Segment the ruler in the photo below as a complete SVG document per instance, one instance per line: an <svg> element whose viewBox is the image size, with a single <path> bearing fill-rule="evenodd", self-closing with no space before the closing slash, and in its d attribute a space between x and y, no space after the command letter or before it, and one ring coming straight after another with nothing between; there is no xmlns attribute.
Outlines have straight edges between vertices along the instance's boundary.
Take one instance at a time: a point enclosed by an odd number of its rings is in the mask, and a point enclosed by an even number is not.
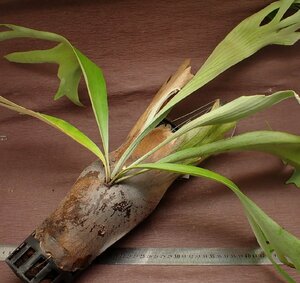
<svg viewBox="0 0 300 283"><path fill-rule="evenodd" d="M94 261L99 264L120 265L126 264L135 265L270 265L271 263L264 253L258 246L257 248L110 248L102 255ZM0 245L0 261L4 261L5 259L16 247L12 245ZM275 261L279 264L281 264L275 254L274 257Z"/></svg>

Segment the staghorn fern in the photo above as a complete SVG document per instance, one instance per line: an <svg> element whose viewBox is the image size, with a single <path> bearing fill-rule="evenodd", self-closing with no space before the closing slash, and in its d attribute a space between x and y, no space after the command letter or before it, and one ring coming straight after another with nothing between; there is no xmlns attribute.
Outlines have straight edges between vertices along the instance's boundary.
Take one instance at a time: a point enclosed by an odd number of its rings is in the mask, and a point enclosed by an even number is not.
<svg viewBox="0 0 300 283"><path fill-rule="evenodd" d="M57 34L11 25L2 25L10 30L0 33L0 41L16 38L33 38L52 41L58 44L51 49L12 53L5 56L7 60L19 63L55 63L59 65L58 74L60 85L54 98L57 99L65 95L77 105L81 105L77 90L82 74L86 83L102 144L102 149L74 126L61 119L29 110L0 96L0 105L11 110L34 117L63 132L95 154L98 160L86 168L81 174L69 193L54 212L35 230L34 237L38 240L45 255L50 254L57 267L65 271L75 271L86 267L98 255L133 228L153 211L169 186L178 176L185 174L212 179L225 185L239 198L258 242L275 267L288 282L296 282L272 259L275 252L283 263L300 270L300 240L286 231L270 218L231 181L217 173L197 167L204 158L227 151L255 150L274 154L295 168L294 175L288 180L300 187L300 137L283 132L267 131L252 132L229 138L224 138L225 133L234 127L238 121L274 105L288 98L295 98L300 103L299 96L292 90L281 91L270 95L243 96L221 106L217 100L210 111L188 122L174 133L169 125L158 125L179 102L232 66L250 56L263 47L271 44L292 45L300 39L300 10L284 18L286 12L300 1L283 0L275 2L243 21L226 36L195 75L191 74L189 61L185 61L176 72L160 89L144 113L137 122L122 145L113 152L109 153L108 120L108 107L105 81L101 70L66 39ZM263 24L265 18L270 16L270 22ZM94 224L97 228L94 232L90 229Z"/></svg>

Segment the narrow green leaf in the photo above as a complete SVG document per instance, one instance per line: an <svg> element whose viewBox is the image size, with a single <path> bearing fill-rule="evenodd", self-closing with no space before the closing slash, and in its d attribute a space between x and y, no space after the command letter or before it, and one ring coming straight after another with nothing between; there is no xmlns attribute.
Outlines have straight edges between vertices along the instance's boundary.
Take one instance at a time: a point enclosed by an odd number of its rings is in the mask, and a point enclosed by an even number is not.
<svg viewBox="0 0 300 283"><path fill-rule="evenodd" d="M233 29L215 49L191 81L169 101L145 127L143 131L136 138L136 139L127 149L116 165L112 175L115 176L120 169L142 139L150 130L149 129L154 128L172 108L185 98L212 80L224 71L252 55L260 49L268 45L274 44L285 45L291 45L300 39L300 33L296 31L300 28L300 11L283 20L282 17L292 4L299 3L300 1L282 0L273 3L244 20ZM262 25L264 19L272 13L276 14L272 21L264 25Z"/></svg>
<svg viewBox="0 0 300 283"><path fill-rule="evenodd" d="M206 144L199 147L189 148L177 152L164 158L162 162L178 162L185 159L196 157L203 155L208 155L217 154L234 150L243 151L261 151L270 153L278 156L288 163L292 164L294 166L300 166L300 136L289 134L289 133L273 131L255 131L242 134L225 139Z"/></svg>
<svg viewBox="0 0 300 283"><path fill-rule="evenodd" d="M265 46L273 44L284 45L292 45L300 39L300 33L296 32L300 24L300 12L298 12L288 18L288 21L281 19L285 12L290 8L293 3L297 3L300 1L282 0L273 3L260 11L247 18L234 28L215 49L190 82L176 95L169 102L161 111L158 115L171 108L183 99L210 81L229 68L252 55ZM262 25L263 20L271 13L277 11L273 20L267 24Z"/></svg>
<svg viewBox="0 0 300 283"><path fill-rule="evenodd" d="M288 283L296 283L295 280L288 275L288 273L277 264L272 255L274 251L272 249L269 245L266 237L263 232L259 226L248 212L247 210L244 210L247 216L247 218L252 229L256 237L259 244L262 248L263 249L265 254L271 262L275 268L284 278Z"/></svg>
<svg viewBox="0 0 300 283"><path fill-rule="evenodd" d="M178 142L175 142L179 144L179 145L176 151L180 150L180 151L184 149L197 147L202 145L211 143L221 139L224 138L224 135L231 130L236 126L236 122L231 122L233 123L229 123L214 125L205 126L196 128L178 137Z"/></svg>
<svg viewBox="0 0 300 283"><path fill-rule="evenodd" d="M188 148L194 147L213 142L220 139L224 138L224 134L236 127L236 122L228 123L217 125L213 125L198 127L192 130L187 132L179 137L176 142L177 147L174 151L182 150ZM206 110L202 112L197 116L204 115L202 114L216 109L220 107L220 101L217 99L209 110L210 111Z"/></svg>
<svg viewBox="0 0 300 283"><path fill-rule="evenodd" d="M288 179L286 183L289 184L295 184L299 189L300 187L300 169L299 169L300 167L296 168L298 169L295 169L291 177Z"/></svg>
<svg viewBox="0 0 300 283"><path fill-rule="evenodd" d="M4 57L11 62L22 63L55 63L59 65L58 74L60 81L59 87L55 96L55 100L60 98L66 95L71 101L77 105L83 106L82 105L79 99L78 92L78 87L82 73L76 57L71 51L70 53L70 48L67 44L60 43L56 47L46 50L37 50L31 51L10 53Z"/></svg>
<svg viewBox="0 0 300 283"><path fill-rule="evenodd" d="M152 125L148 127L139 134L131 143L120 158L115 165L111 175L113 180L115 178L117 174L119 174L123 165L126 161L137 146L147 134L148 134L156 127L159 122L159 120L157 124L155 124L153 123Z"/></svg>
<svg viewBox="0 0 300 283"><path fill-rule="evenodd" d="M176 132L171 136L164 141L135 162L132 164L134 165L139 163L166 144L193 129L199 127L211 125L218 125L235 122L247 117L257 112L270 107L288 98L293 97L299 98L295 92L291 91L281 91L275 93L271 95L265 95L243 96L236 99L193 120L185 125Z"/></svg>
<svg viewBox="0 0 300 283"><path fill-rule="evenodd" d="M277 270L290 283L295 282L289 275L274 262L271 254L273 250L283 262L294 267L300 272L300 240L282 228L264 212L251 200L241 192L237 185L227 178L209 170L190 165L186 165L169 163L156 163L154 164L140 164L133 167L132 169L148 169L161 170L181 174L187 174L198 177L202 177L214 180L225 185L232 190L239 199L245 210L249 221L254 232L258 240L258 242Z"/></svg>
<svg viewBox="0 0 300 283"><path fill-rule="evenodd" d="M40 120L57 129L70 137L77 142L82 145L93 153L105 164L105 160L104 156L101 151L96 144L85 135L85 134L69 123L63 120L49 115L43 114L29 110L14 103L0 96L0 105L8 109L15 111L19 113L28 115L36 118Z"/></svg>
<svg viewBox="0 0 300 283"><path fill-rule="evenodd" d="M51 41L58 42L66 41L65 40L65 38L57 34L49 32L42 32L24 27L11 24L0 24L0 26L6 27L7 28L11 30L7 31L0 32L0 41L1 41L18 38L34 38Z"/></svg>
<svg viewBox="0 0 300 283"><path fill-rule="evenodd" d="M90 60L77 49L65 38L57 34L41 31L31 29L14 25L2 24L1 26L8 27L10 31L0 32L0 41L16 38L34 38L59 42L56 47L46 50L37 50L25 52L17 52L6 55L6 57L9 61L21 63L45 63L43 62L56 63L59 65L58 76L61 80L60 85L54 99L57 99L65 95L76 104L81 105L78 95L78 86L82 73L85 79L94 114L97 122L101 137L105 155L107 171L109 168L109 156L108 158L109 146L108 119L108 107L106 85L102 71Z"/></svg>
<svg viewBox="0 0 300 283"><path fill-rule="evenodd" d="M189 148L174 153L160 160L160 162L185 162L185 160L189 160L203 156L208 156L230 151L260 151L269 153L277 156L287 163L295 167L296 172L300 167L300 136L298 136L282 132L270 131L256 131L243 134L222 140L217 141L197 147ZM299 174L295 173L289 181L295 183L299 188Z"/></svg>
<svg viewBox="0 0 300 283"><path fill-rule="evenodd" d="M106 86L103 74L100 68L95 64L91 61L78 50L74 48L74 51L81 66L84 71L84 75L91 101L96 120L99 127L104 149L105 155L107 159L107 165L109 162L109 156L108 158L109 150L109 143L108 120L108 106L107 97Z"/></svg>
<svg viewBox="0 0 300 283"><path fill-rule="evenodd" d="M275 93L271 95L264 95L242 96L226 104L203 115L197 118L186 124L177 131L171 139L178 137L187 132L193 129L201 126L222 124L235 122L250 116L258 112L268 108L284 100L293 97L297 97L298 100L298 95L293 91L281 91Z"/></svg>
<svg viewBox="0 0 300 283"><path fill-rule="evenodd" d="M293 235L288 232L283 228L279 225L267 215L252 201L240 192L239 192L239 197L243 204L247 212L252 218L255 222L260 228L266 239L265 243L268 245L269 251L275 251L279 259L284 263L290 266L295 268L300 272L300 260L299 256L300 252L300 240Z"/></svg>

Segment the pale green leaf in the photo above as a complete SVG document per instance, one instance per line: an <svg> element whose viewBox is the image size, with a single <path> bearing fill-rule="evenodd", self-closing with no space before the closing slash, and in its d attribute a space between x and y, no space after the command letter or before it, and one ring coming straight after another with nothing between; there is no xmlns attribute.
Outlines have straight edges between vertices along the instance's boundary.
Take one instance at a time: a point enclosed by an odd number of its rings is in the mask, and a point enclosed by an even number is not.
<svg viewBox="0 0 300 283"><path fill-rule="evenodd" d="M105 81L102 72L100 68L85 56L77 49L73 48L74 52L75 52L82 69L85 72L83 72L87 86L96 120L99 127L105 154L107 160L107 164L109 164L109 156L108 158L109 150L109 143L108 120L108 107L106 87Z"/></svg>
<svg viewBox="0 0 300 283"><path fill-rule="evenodd" d="M69 123L63 120L49 115L43 114L29 110L10 101L1 96L0 97L0 106L4 107L11 110L34 117L40 120L57 129L67 135L80 144L89 150L93 153L105 164L105 160L104 156L101 151L96 144L85 135L85 134Z"/></svg>
<svg viewBox="0 0 300 283"><path fill-rule="evenodd" d="M11 62L24 63L54 63L59 64L58 75L60 79L60 85L55 97L55 100L65 95L73 102L78 105L82 105L79 100L78 93L77 91L80 78L82 73L75 54L71 51L67 40L61 36L53 33L35 30L19 26L8 24L0 24L2 26L11 29L7 31L0 32L0 41L17 38L34 38L57 42L62 42L53 48L45 50L38 50L22 52L16 52L6 55L5 58Z"/></svg>
<svg viewBox="0 0 300 283"><path fill-rule="evenodd" d="M133 167L132 169L150 169L167 171L179 174L186 174L198 177L202 177L214 180L225 185L232 190L239 199L245 210L249 221L260 245L282 276L290 283L295 282L288 274L276 264L272 258L272 252L274 251L282 262L296 268L300 272L300 240L285 230L273 220L264 212L251 200L241 192L239 188L230 180L223 176L209 170L190 165L167 163L156 163L154 164L140 164Z"/></svg>
<svg viewBox="0 0 300 283"><path fill-rule="evenodd" d="M286 19L281 18L293 3L297 3L300 1L282 0L273 3L260 11L245 19L233 29L215 49L190 82L178 93L177 93L161 111L158 116L165 111L167 111L183 99L204 85L232 66L247 58L265 46L273 44L284 45L292 45L300 39L300 33L296 31L299 29L300 21L300 11ZM277 11L273 20L266 24L262 25L263 20L271 13Z"/></svg>
<svg viewBox="0 0 300 283"><path fill-rule="evenodd" d="M82 105L79 99L78 94L78 87L82 73L76 57L73 52L70 52L70 48L67 44L60 43L56 47L46 50L37 50L24 52L20 52L10 53L4 57L11 62L22 63L55 63L59 65L58 72L58 76L60 80L60 84L54 99L59 99L65 95L74 103L78 105Z"/></svg>
<svg viewBox="0 0 300 283"><path fill-rule="evenodd" d="M65 41L65 38L57 34L49 32L42 32L24 27L11 24L0 24L0 26L8 28L10 30L0 32L0 41L1 41L18 38L36 38L50 41L59 42Z"/></svg>
<svg viewBox="0 0 300 283"><path fill-rule="evenodd" d="M224 138L224 136L227 132L231 130L236 126L236 125L235 121L231 123L226 123L222 124L205 126L196 128L193 130L187 132L179 137L178 138L178 142L179 146L176 150L180 151L184 149L201 146L202 145L217 141L218 140Z"/></svg>
<svg viewBox="0 0 300 283"><path fill-rule="evenodd" d="M256 131L243 134L229 138L217 141L197 147L189 148L174 153L160 160L160 162L182 162L186 163L186 160L193 160L194 158L198 158L231 151L260 151L269 153L277 156L287 163L295 167L296 172L300 167L300 136L298 136L282 132L270 131ZM288 181L294 183L299 187L299 174L294 173L293 177Z"/></svg>
<svg viewBox="0 0 300 283"><path fill-rule="evenodd" d="M274 259L272 255L274 251L270 246L268 241L260 227L255 221L251 215L250 215L246 209L245 208L245 213L252 229L256 237L259 244L262 248L263 249L265 254L279 273L281 274L288 283L297 283L288 274L285 270L280 267Z"/></svg>
<svg viewBox="0 0 300 283"><path fill-rule="evenodd" d="M194 147L213 142L220 139L224 137L224 134L235 127L237 123L233 122L229 123L217 125L211 125L207 126L199 127L187 132L179 137L176 142L177 146L176 151L182 150L188 148ZM209 110L201 111L198 116L196 109L195 112L197 115L192 117L196 117L220 107L220 101L217 99ZM183 118L177 118L181 120L185 118L189 119L189 114L183 116ZM176 122L176 118L174 122L173 119L172 123ZM204 107L200 107L201 110ZM187 123L189 122L184 122Z"/></svg>
<svg viewBox="0 0 300 283"><path fill-rule="evenodd" d="M289 184L295 184L299 189L300 187L300 167L296 169L295 169L292 175L287 181L286 183Z"/></svg>
<svg viewBox="0 0 300 283"><path fill-rule="evenodd" d="M156 151L171 141L181 136L189 131L199 127L210 125L218 125L235 122L251 115L262 110L270 107L278 103L283 100L292 97L296 97L298 100L298 96L292 91L281 91L275 93L271 95L265 95L243 96L236 99L199 117L186 124L172 135L139 159L133 163L133 165L137 164L142 161Z"/></svg>
<svg viewBox="0 0 300 283"><path fill-rule="evenodd" d="M185 98L212 80L220 74L229 68L252 55L260 49L270 44L290 45L294 44L300 38L300 34L297 30L300 24L300 11L283 20L282 17L292 4L298 3L300 1L282 0L273 3L244 20L233 29L215 49L191 81L169 101L145 127L127 149L116 165L112 175L115 176L128 158L145 135L159 123L173 107ZM264 25L262 25L264 19L272 13L276 14L272 21Z"/></svg>
<svg viewBox="0 0 300 283"><path fill-rule="evenodd" d="M296 167L300 167L300 136L295 135L283 132L271 131L255 131L242 134L225 139L217 141L197 147L188 148L170 155L161 160L164 162L179 162L185 159L207 155L217 154L230 151L261 151L270 153L278 156L288 163Z"/></svg>
<svg viewBox="0 0 300 283"><path fill-rule="evenodd" d="M40 31L14 25L2 24L2 26L9 28L9 31L0 32L0 41L16 38L34 38L52 41L59 42L57 46L51 49L45 50L39 50L24 52L17 52L6 55L7 59L14 62L25 63L41 63L46 62L59 64L58 76L61 81L58 91L55 96L55 100L65 95L76 104L80 104L77 91L81 75L82 73L84 76L95 117L98 125L102 141L108 170L109 159L108 155L109 149L108 118L108 107L105 81L101 69L97 67L94 63L81 53L79 50L72 46L70 42L62 36L52 33Z"/></svg>

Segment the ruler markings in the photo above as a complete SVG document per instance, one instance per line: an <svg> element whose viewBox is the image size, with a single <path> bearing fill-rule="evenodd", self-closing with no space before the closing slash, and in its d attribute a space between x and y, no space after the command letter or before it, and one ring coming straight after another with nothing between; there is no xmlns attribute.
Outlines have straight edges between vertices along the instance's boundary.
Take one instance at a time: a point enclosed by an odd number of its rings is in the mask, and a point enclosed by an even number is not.
<svg viewBox="0 0 300 283"><path fill-rule="evenodd" d="M105 253L97 258L95 262L99 264L120 265L124 264L137 265L270 265L271 263L262 250L259 248L111 248ZM12 245L0 245L0 261L4 261L16 247ZM280 262L275 254L274 258L276 262L280 264Z"/></svg>

